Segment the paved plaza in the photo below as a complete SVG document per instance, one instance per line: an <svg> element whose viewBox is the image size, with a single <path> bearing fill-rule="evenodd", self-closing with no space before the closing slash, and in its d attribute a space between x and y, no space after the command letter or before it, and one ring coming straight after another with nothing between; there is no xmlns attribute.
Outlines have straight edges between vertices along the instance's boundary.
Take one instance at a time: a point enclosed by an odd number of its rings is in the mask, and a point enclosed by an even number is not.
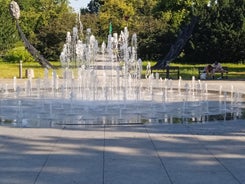
<svg viewBox="0 0 245 184"><path fill-rule="evenodd" d="M245 184L245 124L244 120L222 120L209 122L192 124L170 124L166 123L129 125L104 125L98 126L88 125L80 126L79 128L66 126L62 128L15 128L0 126L0 184L137 184ZM210 81L209 86L222 82L223 88L230 88L230 81ZM236 88L244 92L244 81L233 83Z"/></svg>
<svg viewBox="0 0 245 184"><path fill-rule="evenodd" d="M133 184L137 183L146 184L228 184L238 184L245 183L245 131L244 120L236 120L238 121L215 122L195 125L181 124L172 125L168 124L129 126L105 126L97 127L93 126L76 129L65 128L61 129L51 129L14 128L0 127L0 184L117 184Z"/></svg>

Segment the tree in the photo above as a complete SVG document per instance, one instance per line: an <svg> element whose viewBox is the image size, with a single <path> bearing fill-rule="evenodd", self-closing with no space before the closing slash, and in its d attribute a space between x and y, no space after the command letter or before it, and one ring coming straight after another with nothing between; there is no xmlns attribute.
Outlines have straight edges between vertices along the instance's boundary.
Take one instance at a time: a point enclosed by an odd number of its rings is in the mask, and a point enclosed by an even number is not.
<svg viewBox="0 0 245 184"><path fill-rule="evenodd" d="M14 21L10 15L9 9L9 5L10 1L2 0L0 0L0 55L2 55L6 50L10 48L19 40L18 33L16 30Z"/></svg>
<svg viewBox="0 0 245 184"><path fill-rule="evenodd" d="M151 38L148 43L146 41L145 45L147 45L149 49L150 48L154 48L150 54L150 56L147 52L143 52L142 54L147 53L146 58L149 59L163 59L168 52L171 47L171 45L175 42L180 31L182 26L184 26L190 22L192 10L193 3L189 0L185 1L177 0L173 0L169 1L165 0L158 0L152 10L153 18L157 23L154 27L154 31L152 33L148 38L152 37ZM145 33L145 38L147 38L147 33Z"/></svg>
<svg viewBox="0 0 245 184"><path fill-rule="evenodd" d="M88 5L88 12L94 14L92 13L98 14L99 10L102 4L103 6L104 2L103 0L91 0L89 4Z"/></svg>
<svg viewBox="0 0 245 184"><path fill-rule="evenodd" d="M148 46L150 42L152 43L155 41L150 38L152 38L151 34L155 34L158 27L164 28L162 27L166 26L158 20L154 18L152 11L156 4L157 0L108 0L110 1L105 1L101 4L98 15L99 17L100 31L101 35L99 36L107 37L109 28L109 24L111 23L113 28L113 32L119 33L125 28L123 27L128 27L130 34L137 33L138 37L138 53L142 54L143 58L148 57L152 57ZM147 53L147 56L144 54Z"/></svg>
<svg viewBox="0 0 245 184"><path fill-rule="evenodd" d="M154 9L157 4L158 0L142 0L138 1L136 0L132 2L135 13L134 17L132 17L133 21L132 30L137 33L138 37L138 55L143 59L156 59L160 57L160 53L162 52L162 46L163 41L161 35L166 32L167 25L165 20L159 19L155 17L154 13Z"/></svg>
<svg viewBox="0 0 245 184"><path fill-rule="evenodd" d="M144 59L161 59L165 56L176 39L182 28L190 22L192 16L199 16L199 21L193 32L192 37L184 48L178 60L189 62L210 62L210 60L217 59L221 61L235 61L244 60L245 36L245 18L244 0L145 0L91 0L87 8L81 10L81 20L85 31L88 28L92 28L92 33L101 41L107 37L109 32L109 24L112 23L113 32L120 33L126 25L131 34L136 32L138 36L138 56ZM72 30L72 27L76 25L76 15L68 5L68 0L15 0L19 3L21 10L20 24L31 43L47 58L51 60L58 58L62 47L66 37L66 32ZM0 0L1 6L0 28L1 32L0 42L1 50L8 47L18 39L14 25L11 21L10 15L6 11L6 0Z"/></svg>
<svg viewBox="0 0 245 184"><path fill-rule="evenodd" d="M125 28L126 26L130 25L132 20L131 21L130 17L133 17L135 12L131 3L126 2L128 1L122 0L107 0L109 1L104 1L104 3L100 8L99 15L98 13L101 28L102 36L106 37L108 34L109 23L111 22L113 26L113 32L116 32L121 33L119 32Z"/></svg>
<svg viewBox="0 0 245 184"><path fill-rule="evenodd" d="M82 8L80 9L81 19L82 23L85 28L90 28L92 29L92 33L97 35L97 36L101 37L99 33L100 33L101 30L100 29L99 17L98 15L100 8L104 3L104 0L91 0L88 5L87 8Z"/></svg>
<svg viewBox="0 0 245 184"><path fill-rule="evenodd" d="M71 8L69 8L67 0L55 0L57 1L49 0L19 0L20 7L21 9L21 13L20 24L25 33L27 37L37 50L39 50L47 59L52 60L58 60L59 56L66 38L66 32L72 30L72 28L75 24L76 18L76 14L72 12Z"/></svg>
<svg viewBox="0 0 245 184"><path fill-rule="evenodd" d="M216 3L212 1L209 6L203 6L203 8L199 15L200 19L192 38L189 46L186 50L186 55L185 59L189 61L198 62L196 61L209 63L214 60L218 60L221 62L238 62L245 59L244 55L245 41L245 21L244 17L245 13L244 2L243 0L230 1L226 0L221 0Z"/></svg>

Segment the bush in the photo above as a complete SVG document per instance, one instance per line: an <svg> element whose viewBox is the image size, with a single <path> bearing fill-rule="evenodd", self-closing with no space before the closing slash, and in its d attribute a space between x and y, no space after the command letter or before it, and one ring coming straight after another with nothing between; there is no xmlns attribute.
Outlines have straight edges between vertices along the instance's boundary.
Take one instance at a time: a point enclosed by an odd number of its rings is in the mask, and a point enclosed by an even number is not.
<svg viewBox="0 0 245 184"><path fill-rule="evenodd" d="M3 57L3 60L7 62L16 63L20 61L21 59L24 62L30 62L35 61L33 57L31 55L25 48L24 46L20 46L9 50Z"/></svg>

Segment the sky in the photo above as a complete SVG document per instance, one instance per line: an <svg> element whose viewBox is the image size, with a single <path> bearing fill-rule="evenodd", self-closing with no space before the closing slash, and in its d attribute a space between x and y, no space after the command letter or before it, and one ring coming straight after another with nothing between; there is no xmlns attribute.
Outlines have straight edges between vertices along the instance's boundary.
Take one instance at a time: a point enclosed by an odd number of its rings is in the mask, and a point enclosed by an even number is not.
<svg viewBox="0 0 245 184"><path fill-rule="evenodd" d="M68 0L70 1L70 5L74 8L74 10L78 11L81 7L84 8L86 8L88 3L91 1L89 0Z"/></svg>

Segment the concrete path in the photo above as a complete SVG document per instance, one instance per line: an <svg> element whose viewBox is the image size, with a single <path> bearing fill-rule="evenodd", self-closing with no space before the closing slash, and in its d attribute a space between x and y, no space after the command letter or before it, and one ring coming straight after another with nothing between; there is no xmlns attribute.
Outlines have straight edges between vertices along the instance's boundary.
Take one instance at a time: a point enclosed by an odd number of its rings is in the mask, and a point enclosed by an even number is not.
<svg viewBox="0 0 245 184"><path fill-rule="evenodd" d="M225 121L200 124L159 124L132 126L89 126L77 129L68 128L58 129L53 128L47 129L16 128L0 127L0 184L134 184L138 183L145 184L245 184L245 124L244 120L235 120L233 121Z"/></svg>

